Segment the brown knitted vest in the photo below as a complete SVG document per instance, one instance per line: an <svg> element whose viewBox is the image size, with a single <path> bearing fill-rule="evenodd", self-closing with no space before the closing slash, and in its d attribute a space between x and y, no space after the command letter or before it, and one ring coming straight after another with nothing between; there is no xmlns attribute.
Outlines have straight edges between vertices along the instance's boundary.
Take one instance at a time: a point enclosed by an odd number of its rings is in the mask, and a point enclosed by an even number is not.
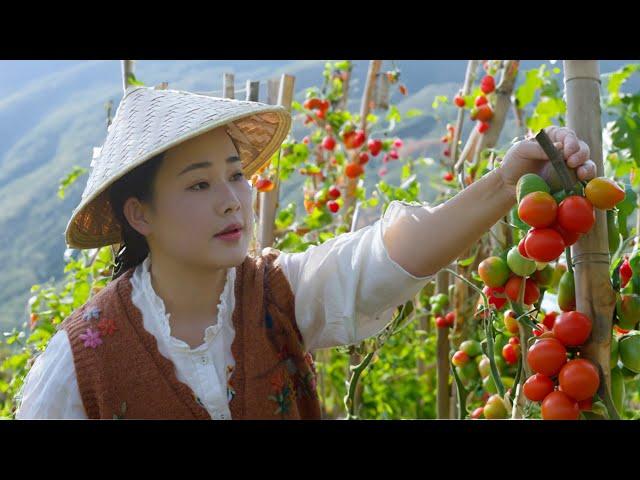
<svg viewBox="0 0 640 480"><path fill-rule="evenodd" d="M210 419L208 412L199 402L191 388L177 379L174 364L158 351L156 338L144 328L141 311L131 301L132 286L130 280L135 268L130 268L70 315L60 326L69 335L80 393L87 416L92 419ZM311 355L306 352L295 319L294 297L283 271L272 264L280 252L273 250L257 258L248 256L238 268L234 288L236 305L232 316L235 333L232 350L236 365L229 383L235 394L229 403L232 419L320 419L320 407L315 384L315 370Z"/></svg>

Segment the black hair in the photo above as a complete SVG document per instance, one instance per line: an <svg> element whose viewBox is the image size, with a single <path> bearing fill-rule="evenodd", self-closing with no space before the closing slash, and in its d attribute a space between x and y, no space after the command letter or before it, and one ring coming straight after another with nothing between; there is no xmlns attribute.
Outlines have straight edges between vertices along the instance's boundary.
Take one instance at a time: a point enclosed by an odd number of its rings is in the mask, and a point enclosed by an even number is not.
<svg viewBox="0 0 640 480"><path fill-rule="evenodd" d="M158 171L164 159L164 154L162 153L143 163L115 182L109 189L109 198L113 213L121 227L122 237L120 248L115 259L115 265L112 280L117 278L129 269L142 263L149 253L149 248L146 238L130 225L124 214L124 203L133 196L142 202L153 204L154 183Z"/></svg>

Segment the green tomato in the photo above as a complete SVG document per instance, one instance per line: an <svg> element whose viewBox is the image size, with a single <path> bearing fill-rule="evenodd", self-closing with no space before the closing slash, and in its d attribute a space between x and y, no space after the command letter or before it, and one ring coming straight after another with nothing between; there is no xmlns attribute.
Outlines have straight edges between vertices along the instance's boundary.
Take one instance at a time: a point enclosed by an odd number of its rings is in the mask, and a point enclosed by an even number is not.
<svg viewBox="0 0 640 480"><path fill-rule="evenodd" d="M523 277L529 276L535 272L537 268L535 260L530 260L522 256L519 252L517 247L513 247L509 252L507 256L507 263L511 271L517 275Z"/></svg>
<svg viewBox="0 0 640 480"><path fill-rule="evenodd" d="M484 414L485 418L490 419L502 419L507 418L508 414L507 408L505 403L503 399L497 395L493 395L493 396L489 398L484 408Z"/></svg>
<svg viewBox="0 0 640 480"><path fill-rule="evenodd" d="M606 210L607 222L607 227L609 250L610 254L614 254L617 250L620 244L620 236L616 212L613 210Z"/></svg>
<svg viewBox="0 0 640 480"><path fill-rule="evenodd" d="M478 369L480 374L483 379L487 378L490 374L490 362L489 358L485 355L481 356L479 356L480 360L478 364Z"/></svg>
<svg viewBox="0 0 640 480"><path fill-rule="evenodd" d="M640 373L640 332L635 332L635 333L623 336L619 341L619 345L618 346L620 358L624 366L628 369L636 373Z"/></svg>
<svg viewBox="0 0 640 480"><path fill-rule="evenodd" d="M567 271L562 275L558 287L557 303L561 310L566 312L567 311L575 310L576 306L574 273Z"/></svg>
<svg viewBox="0 0 640 480"><path fill-rule="evenodd" d="M528 173L519 178L516 187L517 202L520 203L521 199L525 197L528 194L533 192L542 191L546 193L550 193L550 188L543 178L533 173Z"/></svg>
<svg viewBox="0 0 640 480"><path fill-rule="evenodd" d="M634 329L640 320L640 296L635 294L623 294L618 299L616 303L616 310L618 318L618 324L620 328L627 330Z"/></svg>
<svg viewBox="0 0 640 480"><path fill-rule="evenodd" d="M480 343L474 340L466 340L460 344L460 350L465 351L469 357L475 357L481 354L482 352Z"/></svg>
<svg viewBox="0 0 640 480"><path fill-rule="evenodd" d="M500 356L501 358L503 346L508 343L508 338L504 335L500 333L495 336L494 343L494 355Z"/></svg>
<svg viewBox="0 0 640 480"><path fill-rule="evenodd" d="M487 393L493 394L497 393L497 388L490 374L489 376L484 377L482 382L483 388Z"/></svg>
<svg viewBox="0 0 640 480"><path fill-rule="evenodd" d="M465 383L470 383L479 378L479 374L477 366L474 362L468 362L461 367L456 367L457 372L461 379Z"/></svg>
<svg viewBox="0 0 640 480"><path fill-rule="evenodd" d="M623 371L618 367L616 367L611 370L611 393L613 402L616 409L619 413L622 413L624 409L625 385Z"/></svg>
<svg viewBox="0 0 640 480"><path fill-rule="evenodd" d="M544 269L539 269L534 273L533 278L535 280L539 287L548 287L551 285L554 273L554 268L549 265L550 264L545 264Z"/></svg>
<svg viewBox="0 0 640 480"><path fill-rule="evenodd" d="M612 369L616 367L618 362L618 352L619 348L617 336L613 335L611 340L610 349L611 356L610 357L610 366Z"/></svg>

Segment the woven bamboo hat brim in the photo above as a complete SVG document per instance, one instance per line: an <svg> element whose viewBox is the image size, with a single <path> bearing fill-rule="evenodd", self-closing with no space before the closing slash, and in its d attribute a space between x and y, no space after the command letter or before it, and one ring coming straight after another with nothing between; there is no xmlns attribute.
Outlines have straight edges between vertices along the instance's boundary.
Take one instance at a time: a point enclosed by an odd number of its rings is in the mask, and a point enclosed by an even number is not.
<svg viewBox="0 0 640 480"><path fill-rule="evenodd" d="M129 87L117 109L103 146L95 149L88 180L80 203L73 212L65 232L66 243L71 248L87 249L116 244L122 242L120 225L113 214L109 200L109 187L117 180L141 164L177 144L224 125L239 152L244 171L247 178L266 165L288 135L292 118L285 108L261 103L220 98L183 91L171 90L159 90L148 87Z"/></svg>

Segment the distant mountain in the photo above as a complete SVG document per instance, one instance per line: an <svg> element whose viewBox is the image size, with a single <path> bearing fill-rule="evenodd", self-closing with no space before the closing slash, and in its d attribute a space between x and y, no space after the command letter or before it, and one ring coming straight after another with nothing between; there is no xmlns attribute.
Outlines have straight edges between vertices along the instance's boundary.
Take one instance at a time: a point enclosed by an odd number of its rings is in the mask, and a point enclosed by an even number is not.
<svg viewBox="0 0 640 480"><path fill-rule="evenodd" d="M0 328L5 329L22 322L26 317L29 288L34 284L62 277L63 255L66 247L63 234L70 214L79 201L87 176L82 176L61 201L56 195L59 181L76 165L89 167L93 147L103 143L106 133L106 115L104 104L111 99L117 105L122 96L120 62L111 60L92 61L0 61L0 231L0 263L3 267L0 277ZM147 85L155 85L166 80L172 88L221 94L223 72L234 72L239 98L244 98L242 90L247 80L265 81L285 73L295 75L296 100L302 100L306 88L321 83L324 61L257 60L253 61L142 61L136 62L136 76ZM414 108L421 109L425 115L405 121L397 134L421 147L419 151L438 153L437 140L443 131L430 106L436 95L450 95L457 91L464 75L467 61L397 61L402 73L401 81L408 87L409 97L403 97L396 91L393 98L402 113ZM358 111L367 67L367 61L356 61L349 104L352 111ZM283 192L282 203L300 199L299 177ZM628 62L622 61L602 61L601 71L610 71ZM535 67L542 62L524 61L522 69ZM389 174L390 182L398 178L399 172ZM264 101L266 89L262 87L260 100ZM304 130L296 123L294 134ZM505 135L512 127L507 124ZM372 175L368 185L375 180Z"/></svg>

